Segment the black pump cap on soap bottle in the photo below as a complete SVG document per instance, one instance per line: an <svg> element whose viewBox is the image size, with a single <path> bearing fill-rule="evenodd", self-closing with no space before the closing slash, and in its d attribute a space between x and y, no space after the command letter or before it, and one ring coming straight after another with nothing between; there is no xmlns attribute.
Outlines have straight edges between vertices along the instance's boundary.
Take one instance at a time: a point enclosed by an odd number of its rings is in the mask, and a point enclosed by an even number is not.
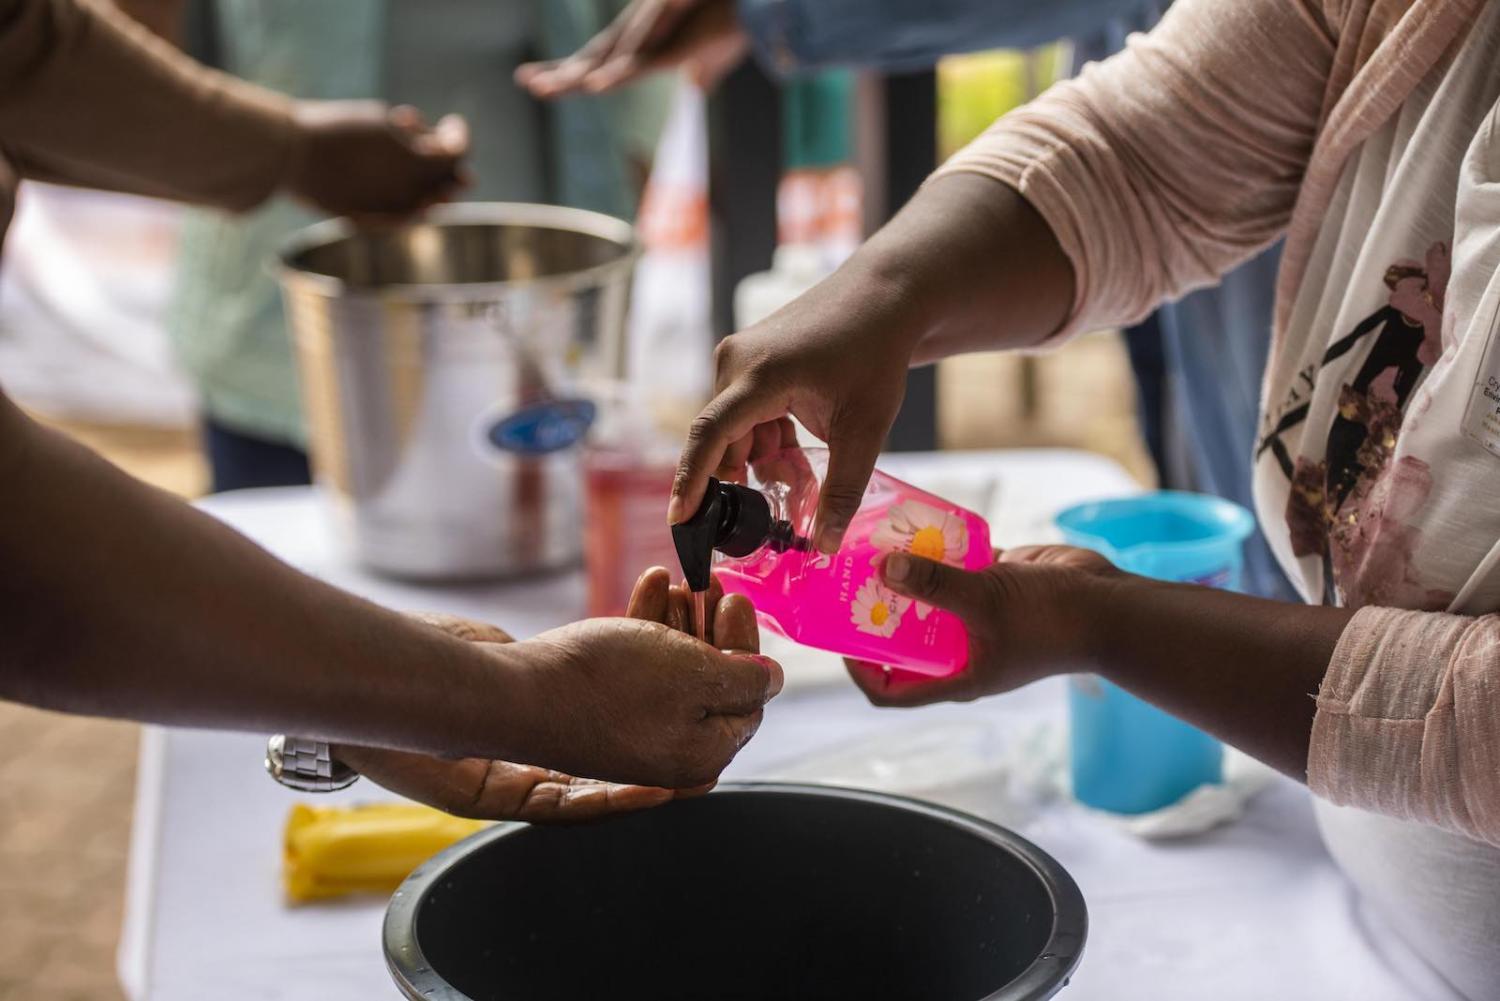
<svg viewBox="0 0 1500 1001"><path fill-rule="evenodd" d="M673 541L686 579L692 591L703 591L709 588L713 553L715 549L731 557L748 556L771 539L776 524L766 497L758 491L747 487L710 478L703 501L692 517L672 527Z"/></svg>

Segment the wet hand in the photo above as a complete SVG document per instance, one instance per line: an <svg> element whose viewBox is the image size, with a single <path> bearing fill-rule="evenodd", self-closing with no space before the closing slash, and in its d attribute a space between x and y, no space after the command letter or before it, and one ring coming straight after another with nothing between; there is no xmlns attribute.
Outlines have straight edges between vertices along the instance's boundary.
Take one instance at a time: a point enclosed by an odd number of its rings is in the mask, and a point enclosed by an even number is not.
<svg viewBox="0 0 1500 1001"><path fill-rule="evenodd" d="M456 815L478 819L548 823L581 822L658 805L696 792L626 785L581 778L538 766L480 758L445 758L381 748L341 745L334 748L335 756L371 780L396 793ZM470 643L508 644L513 640L504 630L484 623L446 615L414 615L416 619Z"/></svg>
<svg viewBox="0 0 1500 1001"><path fill-rule="evenodd" d="M396 223L453 197L468 183L462 163L469 149L468 129L462 117L448 115L431 128L416 110L405 106L391 109L376 101L306 101L298 103L294 117L300 140L284 185L290 194L319 211L365 223Z"/></svg>
<svg viewBox="0 0 1500 1001"><path fill-rule="evenodd" d="M449 759L387 749L342 745L334 750L338 757L365 776L394 792L458 815L475 818L546 823L579 822L656 806L677 798L700 795L712 787L710 781L684 788L633 785L582 778L540 766L480 758ZM690 596L682 586L671 587L668 571L658 568L643 574L632 597L629 616L681 631L691 629ZM717 647L752 655L758 652L758 630L752 607L741 597L725 598L718 586L711 594L709 628ZM418 619L453 636L476 644L509 644L512 638L498 627L452 616L419 614ZM756 668L767 675L768 688L781 689L780 667L768 662Z"/></svg>
<svg viewBox="0 0 1500 1001"><path fill-rule="evenodd" d="M782 689L781 666L759 655L753 610L742 597L714 597L710 621L714 644L704 644L685 631L691 626L686 591L668 587L668 572L658 568L642 576L631 604L632 618L588 620L545 633L530 642L539 652L528 682L537 696L531 704L552 707L535 740L546 752L544 760L566 769L609 779L677 788L693 788L712 783L759 727L764 705Z"/></svg>
<svg viewBox="0 0 1500 1001"><path fill-rule="evenodd" d="M376 783L400 795L459 816L477 819L549 824L584 822L661 805L674 799L700 794L708 790L678 790L613 783L581 778L537 766L476 758L444 759L416 753L342 745L335 748L336 757Z"/></svg>
<svg viewBox="0 0 1500 1001"><path fill-rule="evenodd" d="M682 66L697 85L708 90L744 59L749 43L740 25L733 0L634 0L612 23L572 55L555 61L524 64L516 70L516 82L539 98L548 99L575 93L600 93L618 88L650 73Z"/></svg>
<svg viewBox="0 0 1500 1001"><path fill-rule="evenodd" d="M1094 670L1099 660L1096 610L1109 600L1109 591L1127 576L1095 552L1067 546L1024 547L1000 553L992 567L970 572L900 553L887 556L880 570L885 583L900 594L959 615L969 632L969 661L960 673L944 678L934 678L855 660L845 660L851 678L873 704L886 707L910 707L950 701L968 701L1014 689L1054 674Z"/></svg>

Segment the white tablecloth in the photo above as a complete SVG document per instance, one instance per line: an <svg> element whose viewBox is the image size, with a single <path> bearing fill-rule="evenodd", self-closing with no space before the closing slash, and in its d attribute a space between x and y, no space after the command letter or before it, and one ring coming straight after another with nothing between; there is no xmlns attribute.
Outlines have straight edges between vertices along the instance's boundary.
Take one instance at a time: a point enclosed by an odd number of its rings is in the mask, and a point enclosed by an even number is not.
<svg viewBox="0 0 1500 1001"><path fill-rule="evenodd" d="M1357 900L1320 846L1305 789L1279 777L1234 825L1175 842L1143 842L1062 799L1038 802L1017 814L1017 829L1067 866L1087 898L1091 927L1082 965L1064 999L1358 999L1369 1001L1447 997L1443 989ZM264 737L149 729L143 743L121 972L132 1001L358 1001L395 996L380 953L381 903L369 900L287 909L279 894L280 829L293 795L270 782L261 770ZM418 588L372 577L352 565L329 537L313 492L294 489L220 495L202 506L306 572L395 607L443 610L491 619L522 637L574 618L584 605L581 575L569 574L507 586ZM772 705L760 733L730 768L727 779L775 776L797 767L797 761L875 732L910 733L934 723L981 729L999 744L1061 723L1062 686L1051 682L982 703L901 712L874 710L818 658L789 664L789 689ZM1050 515L1064 504L1134 489L1121 470L1105 460L1069 451L892 456L881 467L987 510L1000 545L1047 538ZM377 787L363 782L334 798L349 801L382 797Z"/></svg>

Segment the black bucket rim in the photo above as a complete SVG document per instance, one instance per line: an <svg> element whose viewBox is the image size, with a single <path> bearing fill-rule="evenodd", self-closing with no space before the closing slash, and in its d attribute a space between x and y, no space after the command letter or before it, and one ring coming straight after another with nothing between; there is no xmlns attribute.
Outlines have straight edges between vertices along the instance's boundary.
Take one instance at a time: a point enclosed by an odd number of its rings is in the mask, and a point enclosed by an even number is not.
<svg viewBox="0 0 1500 1001"><path fill-rule="evenodd" d="M1013 980L978 1001L1021 1001L1051 998L1067 985L1080 961L1087 937L1088 919L1086 903L1075 881L1054 858L1025 838L1005 828L960 811L914 798L861 789L819 784L747 781L722 783L709 796L769 793L801 795L847 800L892 807L940 821L1005 850L1026 864L1045 888L1053 907L1054 919L1050 935L1036 959ZM519 833L531 825L502 822L450 846L414 870L393 894L383 920L382 942L388 968L399 989L411 1001L472 1001L440 976L428 962L416 937L416 919L426 895L457 865L489 842Z"/></svg>

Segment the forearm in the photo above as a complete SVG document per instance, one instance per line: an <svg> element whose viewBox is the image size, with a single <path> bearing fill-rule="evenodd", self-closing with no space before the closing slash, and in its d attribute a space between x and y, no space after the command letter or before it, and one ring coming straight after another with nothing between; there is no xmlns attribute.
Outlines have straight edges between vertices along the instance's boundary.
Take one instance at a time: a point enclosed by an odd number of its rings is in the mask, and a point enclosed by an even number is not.
<svg viewBox="0 0 1500 1001"><path fill-rule="evenodd" d="M457 752L522 758L526 651L520 646L480 653L476 648L299 574L216 521L122 474L86 450L30 422L0 396L0 627L0 695L48 708L174 724L302 733L312 736L437 753Z"/></svg>
<svg viewBox="0 0 1500 1001"><path fill-rule="evenodd" d="M296 158L300 140L288 99L202 67L101 0L0 0L0 139L24 176L240 209L256 205L277 187Z"/></svg>
<svg viewBox="0 0 1500 1001"><path fill-rule="evenodd" d="M1091 616L1095 623L1095 659L1101 674L1132 693L1217 736L1302 782L1307 780L1309 738L1317 708L1315 699L1344 629L1355 613L1347 609L1273 602L1231 592L1129 576L1110 584L1097 598Z"/></svg>
<svg viewBox="0 0 1500 1001"><path fill-rule="evenodd" d="M176 47L181 47L185 0L114 0L116 6L154 34Z"/></svg>
<svg viewBox="0 0 1500 1001"><path fill-rule="evenodd" d="M878 327L906 340L914 365L969 351L1033 347L1043 341L1061 325L1073 298L1071 266L1042 217L1012 188L979 175L955 175L936 179L920 190L893 220L872 237L818 293L835 296L849 308L860 309L869 298L883 299L891 315Z"/></svg>
<svg viewBox="0 0 1500 1001"><path fill-rule="evenodd" d="M1359 610L1275 603L1222 591L1127 578L1111 588L1099 613L1095 661L1106 678L1302 781L1331 802L1431 825L1500 847L1500 691L1497 686L1500 616L1472 618L1435 612L1367 608Z"/></svg>

